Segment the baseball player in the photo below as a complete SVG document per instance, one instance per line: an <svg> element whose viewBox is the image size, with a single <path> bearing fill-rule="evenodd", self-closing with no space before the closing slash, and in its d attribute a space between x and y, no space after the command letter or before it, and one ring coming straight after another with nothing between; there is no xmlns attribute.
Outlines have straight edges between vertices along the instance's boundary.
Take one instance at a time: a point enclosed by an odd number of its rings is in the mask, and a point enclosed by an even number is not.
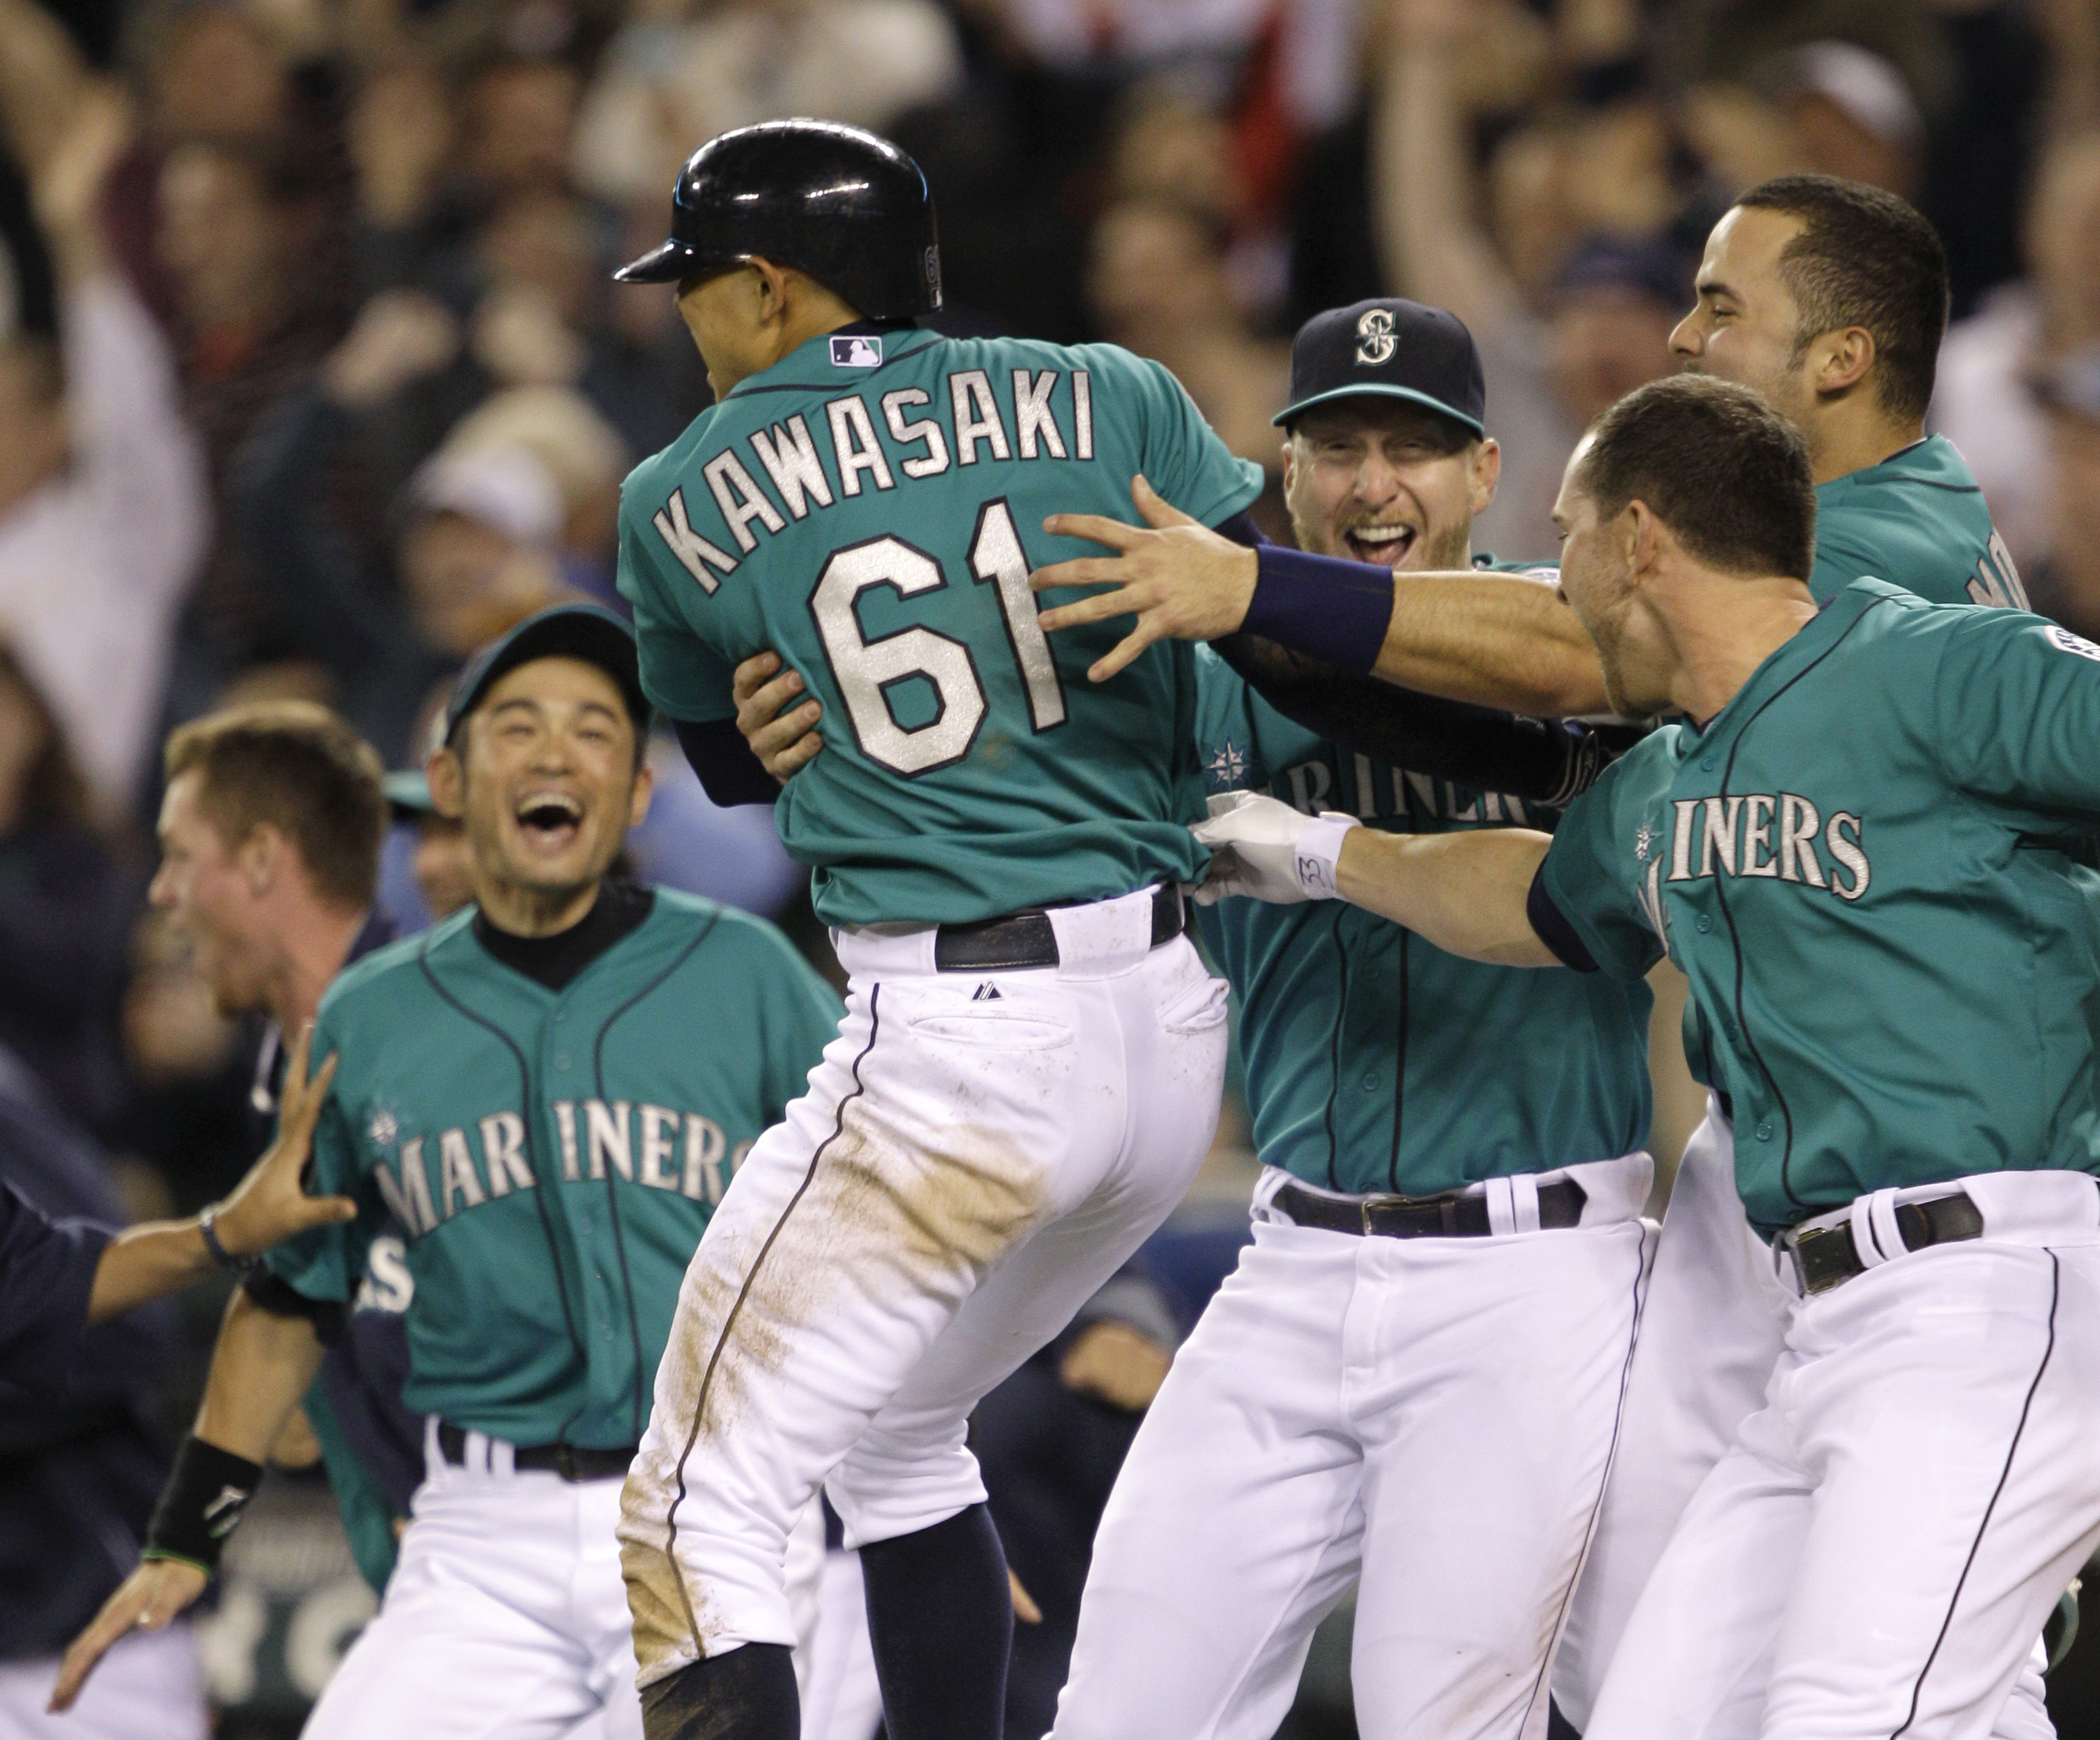
<svg viewBox="0 0 2100 1740"><path fill-rule="evenodd" d="M679 178L670 239L622 276L675 282L719 403L624 485L619 582L635 608L646 688L673 719L712 792L765 777L735 733L732 667L770 646L801 671L833 722L829 753L781 798L777 819L788 851L814 868L814 899L851 979L845 1024L786 1124L760 1140L713 1219L687 1276L620 1525L650 1733L788 1734L796 1720L780 1569L783 1535L821 1481L862 1557L872 1645L894 1740L997 1734L1010 1623L1004 1564L964 1432L970 1407L1060 1329L1178 1201L1211 1139L1226 1050L1224 995L1187 939L1180 887L1202 864L1185 825L1202 807L1193 652L1164 647L1100 687L1079 679L1106 635L1054 652L1037 627L1030 568L1077 548L1039 532L1053 505L1125 512L1132 475L1144 472L1206 524L1241 518L1260 488L1258 468L1233 458L1165 370L1114 347L947 339L906 324L939 302L933 212L922 174L894 146L857 130L798 121L731 131L696 152Z"/></svg>
<svg viewBox="0 0 2100 1740"><path fill-rule="evenodd" d="M1971 474L1952 444L1922 429L1947 307L1944 254L1928 223L1892 194L1827 177L1797 175L1753 188L1716 224L1697 276L1698 302L1672 337L1681 366L1753 386L1802 431L1818 485L1814 596L1825 601L1861 574L1884 577L1936 603L2027 607L2018 573ZM1463 701L1552 713L1593 712L1608 704L1596 655L1573 616L1542 588L1476 574L1382 576L1297 551L1239 550L1153 507L1155 538L1127 528L1060 526L1114 541L1121 555L1044 571L1038 585L1120 580L1124 590L1043 613L1048 629L1140 608L1140 625L1105 669L1154 632L1263 634L1335 665ZM1732 1128L1726 1089L1712 1075L1712 1042L1695 1005L1686 1018L1686 1053L1695 1075L1715 1090L1681 1161L1655 1263L1605 1509L1570 1615L1554 1679L1556 1700L1581 1728L1628 1614L1689 1496L1759 1400L1780 1349L1785 1301L1760 1265L1732 1186ZM2023 1677L2001 1733L2046 1734L2037 1670ZM1446 753L1471 728L1458 722Z"/></svg>
<svg viewBox="0 0 2100 1740"><path fill-rule="evenodd" d="M1231 899L1203 914L1204 932L1240 996L1249 1103L1265 1172L1255 1195L1255 1242L1180 1351L1119 1475L1096 1539L1057 1733L1069 1737L1268 1736L1291 1704L1314 1624L1352 1586L1358 1592L1352 1665L1357 1723L1365 1734L1518 1735L1544 1703L1546 1662L1600 1498L1633 1338L1648 1185L1647 987L1571 972L1532 974L1462 961L1367 912ZM1396 567L1467 563L1472 516L1493 497L1500 450L1485 434L1481 364L1465 327L1448 313L1394 298L1324 312L1297 334L1285 444L1285 493L1300 548L1387 550ZM1553 812L1338 745L1286 719L1207 648L1201 655L1196 735L1212 791L1272 791L1304 816L1337 808L1379 829L1425 834L1551 823ZM771 711L791 694L765 663L738 671L753 745L777 768L802 715L771 730ZM1424 1515L1415 1495L1462 1490L1469 1502Z"/></svg>
<svg viewBox="0 0 2100 1740"><path fill-rule="evenodd" d="M1666 952L1686 973L1734 1114L1739 1193L1787 1300L1785 1341L1765 1398L1698 1490L1636 1605L1590 1720L1592 1740L1762 1734L1768 1740L1988 1733L2058 1592L2100 1540L2100 1473L2088 1451L2100 1425L2100 996L2095 875L2067 854L2100 819L2100 648L2028 613L1931 605L1877 578L1857 579L1820 608L1808 585L1815 511L1807 446L1756 394L1727 382L1680 378L1643 387L1605 415L1572 459L1555 515L1565 531L1561 585L1598 648L1614 699L1641 713L1682 713L1612 766L1551 836L1511 828L1423 841L1306 819L1261 797L1204 827L1225 890L1292 900L1330 889L1471 957L1639 977Z"/></svg>
<svg viewBox="0 0 2100 1740"><path fill-rule="evenodd" d="M306 1729L309 1736L558 1736L602 1711L608 1736L640 1733L614 1518L684 1267L739 1161L794 1095L836 1025L836 1000L770 926L706 902L602 879L650 793L642 750L647 719L630 630L602 609L563 605L532 616L469 664L449 702L446 742L428 766L439 807L465 819L479 906L355 964L323 997L313 1044L337 1064L313 1139L315 1181L360 1205L355 1223L282 1248L228 1313L199 1419L155 1517L143 1565L76 1647L75 1677L132 1623L157 1624L201 1594L280 1423L309 1384L364 1266L365 1243L389 1211L410 1232L408 1407L426 1415L428 1471L381 1609L331 1680Z"/></svg>

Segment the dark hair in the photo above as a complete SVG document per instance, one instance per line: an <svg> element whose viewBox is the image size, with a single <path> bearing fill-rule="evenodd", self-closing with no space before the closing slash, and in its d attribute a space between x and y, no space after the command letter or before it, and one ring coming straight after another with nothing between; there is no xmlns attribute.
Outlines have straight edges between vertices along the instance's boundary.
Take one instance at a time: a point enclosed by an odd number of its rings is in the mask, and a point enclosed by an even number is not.
<svg viewBox="0 0 2100 1740"><path fill-rule="evenodd" d="M1726 572L1749 575L1785 575L1807 581L1812 569L1816 503L1807 446L1797 429L1751 389L1704 375L1681 375L1651 382L1622 398L1597 420L1580 468L1580 486L1596 501L1601 519L1612 519L1632 501L1640 500L1703 562Z"/></svg>
<svg viewBox="0 0 2100 1740"><path fill-rule="evenodd" d="M1781 250L1779 269L1801 311L1793 359L1797 364L1815 338L1855 325L1872 333L1876 348L1874 383L1880 402L1892 415L1921 418L1932 398L1939 350L1947 325L1949 290L1945 251L1931 224L1912 205L1894 194L1861 183L1820 174L1797 174L1773 179L1752 188L1735 201L1736 207L1772 210L1802 219L1804 227Z"/></svg>
<svg viewBox="0 0 2100 1740"><path fill-rule="evenodd" d="M263 824L274 826L294 843L315 890L336 905L359 908L370 904L376 887L381 844L388 824L381 762L376 753L338 716L313 703L280 700L227 708L179 727L166 741L165 775L170 783L192 769L200 772L199 807L229 850L242 844Z"/></svg>

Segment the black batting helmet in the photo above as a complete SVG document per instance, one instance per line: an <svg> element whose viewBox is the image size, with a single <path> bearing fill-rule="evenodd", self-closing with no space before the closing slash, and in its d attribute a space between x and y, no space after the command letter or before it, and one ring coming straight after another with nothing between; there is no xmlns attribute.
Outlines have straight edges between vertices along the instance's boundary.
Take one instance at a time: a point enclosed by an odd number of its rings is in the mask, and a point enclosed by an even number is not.
<svg viewBox="0 0 2100 1740"><path fill-rule="evenodd" d="M671 237L613 274L622 282L667 282L757 257L804 271L871 319L905 318L938 309L942 302L933 203L923 173L912 158L891 143L862 129L813 119L769 121L724 132L700 148L684 164L674 191Z"/></svg>

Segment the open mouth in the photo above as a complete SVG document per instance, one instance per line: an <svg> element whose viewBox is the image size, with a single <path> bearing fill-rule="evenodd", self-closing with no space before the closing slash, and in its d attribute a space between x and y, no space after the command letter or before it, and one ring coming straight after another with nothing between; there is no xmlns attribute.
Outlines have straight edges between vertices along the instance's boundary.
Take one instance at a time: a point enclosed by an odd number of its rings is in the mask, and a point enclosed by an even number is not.
<svg viewBox="0 0 2100 1740"><path fill-rule="evenodd" d="M1415 528L1404 525L1385 526L1365 524L1352 528L1343 534L1343 542L1355 559L1394 567L1400 567L1418 540Z"/></svg>
<svg viewBox="0 0 2100 1740"><path fill-rule="evenodd" d="M566 793L542 792L527 794L519 802L515 811L516 820L527 839L537 846L556 850L572 841L580 833L584 816L583 806L576 798Z"/></svg>

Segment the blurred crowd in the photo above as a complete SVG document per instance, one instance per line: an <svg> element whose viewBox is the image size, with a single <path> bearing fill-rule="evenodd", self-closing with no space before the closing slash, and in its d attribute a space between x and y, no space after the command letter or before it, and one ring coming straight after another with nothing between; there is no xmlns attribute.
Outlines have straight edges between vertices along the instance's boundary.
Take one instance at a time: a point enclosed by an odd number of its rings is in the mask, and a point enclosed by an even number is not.
<svg viewBox="0 0 2100 1740"><path fill-rule="evenodd" d="M135 1212L193 1208L245 1169L254 1036L226 1021L148 907L160 743L171 726L232 699L307 696L337 708L398 768L417 764L438 694L474 647L558 597L618 601L612 577L620 480L709 403L704 374L666 286L615 286L607 271L664 234L677 164L714 132L779 115L830 117L890 134L925 167L940 209L948 331L1114 340L1168 364L1233 449L1275 470L1290 331L1319 308L1395 292L1455 310L1479 338L1505 471L1478 542L1511 559L1551 553L1551 497L1578 431L1624 391L1663 373L1710 221L1745 185L1798 168L1868 180L1916 201L1946 240L1955 302L1932 420L1974 466L2037 608L2100 636L2100 0L26 0L0 3L0 1061L19 1062L58 1115L104 1146ZM658 811L633 847L640 872L792 919L803 893L761 810L717 811L662 748ZM422 821L405 805L382 885L398 926L429 916L412 872ZM1272 536L1288 536L1274 489L1261 510Z"/></svg>

